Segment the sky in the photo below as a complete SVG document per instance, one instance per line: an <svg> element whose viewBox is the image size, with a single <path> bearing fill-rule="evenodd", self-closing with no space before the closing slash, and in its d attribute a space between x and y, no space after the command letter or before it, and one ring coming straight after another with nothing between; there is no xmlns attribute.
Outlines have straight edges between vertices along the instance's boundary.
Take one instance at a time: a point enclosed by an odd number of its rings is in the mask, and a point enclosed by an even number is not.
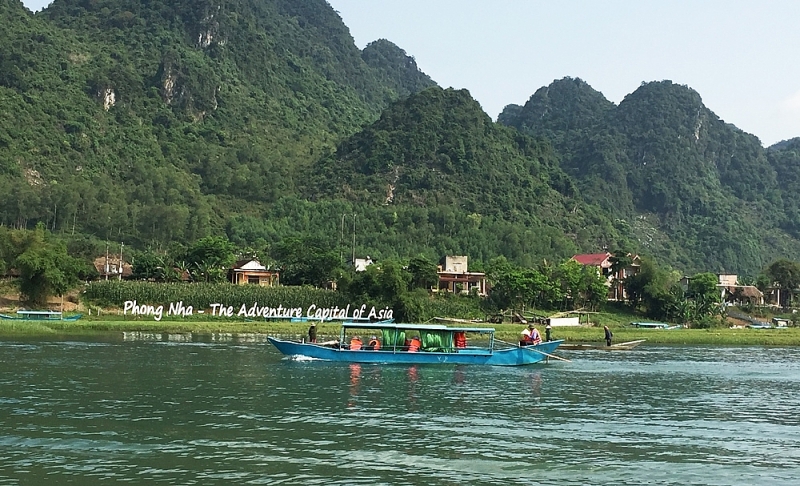
<svg viewBox="0 0 800 486"><path fill-rule="evenodd" d="M466 88L493 119L509 104L524 104L537 89L565 76L581 78L616 104L643 82L668 80L694 88L701 96L706 106L727 122L757 136L765 146L800 135L800 27L800 1L793 0L328 0L349 28L358 48L384 37L414 57L420 69L443 87ZM50 2L46 0L22 0L29 9L38 10Z"/></svg>

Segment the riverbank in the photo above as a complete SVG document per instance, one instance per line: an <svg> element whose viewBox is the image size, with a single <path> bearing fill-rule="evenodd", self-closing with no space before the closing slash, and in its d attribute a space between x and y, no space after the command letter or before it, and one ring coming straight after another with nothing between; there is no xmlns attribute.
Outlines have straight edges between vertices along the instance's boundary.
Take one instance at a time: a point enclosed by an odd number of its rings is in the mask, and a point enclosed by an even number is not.
<svg viewBox="0 0 800 486"><path fill-rule="evenodd" d="M60 335L82 335L96 333L121 333L140 332L174 334L212 334L216 333L277 335L302 337L307 333L308 323L241 321L161 320L106 320L83 319L76 321L0 321L0 338L12 338L16 336L35 337L44 337ZM725 328L705 329L675 329L667 330L643 329L621 326L613 326L614 342L618 343L642 339L648 344L743 345L800 346L800 328L768 329L729 329ZM598 326L588 327L555 327L552 331L553 339L563 339L568 342L603 343L603 328ZM520 324L476 324L475 327L495 327L497 339L516 343L524 326ZM319 339L337 339L340 326L336 323L322 323L317 325Z"/></svg>

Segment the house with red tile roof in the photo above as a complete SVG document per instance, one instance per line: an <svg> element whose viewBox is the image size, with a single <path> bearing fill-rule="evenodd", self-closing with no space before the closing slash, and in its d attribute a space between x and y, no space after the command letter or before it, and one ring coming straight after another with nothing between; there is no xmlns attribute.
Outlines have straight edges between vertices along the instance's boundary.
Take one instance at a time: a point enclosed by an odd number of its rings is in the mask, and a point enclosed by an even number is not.
<svg viewBox="0 0 800 486"><path fill-rule="evenodd" d="M613 262L613 254L608 252L603 253L583 254L574 255L572 259L585 266L596 267L601 275L606 277L609 290L607 300L614 301L623 301L627 300L627 295L622 281L629 276L637 274L640 268L639 255L627 254L631 259L632 263L627 267L620 269L615 272L612 270Z"/></svg>

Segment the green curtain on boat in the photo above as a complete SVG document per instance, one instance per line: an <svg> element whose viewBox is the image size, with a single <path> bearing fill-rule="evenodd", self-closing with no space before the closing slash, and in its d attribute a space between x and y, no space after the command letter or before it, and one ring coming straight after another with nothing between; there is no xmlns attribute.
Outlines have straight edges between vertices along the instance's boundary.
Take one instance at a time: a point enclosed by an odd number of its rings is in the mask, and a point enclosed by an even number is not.
<svg viewBox="0 0 800 486"><path fill-rule="evenodd" d="M402 349L405 344L405 331L394 329L382 329L381 349L386 350L392 349L395 345L398 349Z"/></svg>
<svg viewBox="0 0 800 486"><path fill-rule="evenodd" d="M423 351L436 352L454 352L453 335L452 331L442 331L424 330L420 335L422 343L421 347Z"/></svg>

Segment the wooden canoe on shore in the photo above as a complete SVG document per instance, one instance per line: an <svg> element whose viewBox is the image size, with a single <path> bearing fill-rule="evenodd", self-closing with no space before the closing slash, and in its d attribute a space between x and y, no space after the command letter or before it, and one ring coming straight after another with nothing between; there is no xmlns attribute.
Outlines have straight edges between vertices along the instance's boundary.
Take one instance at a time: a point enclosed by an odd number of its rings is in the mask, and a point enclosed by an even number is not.
<svg viewBox="0 0 800 486"><path fill-rule="evenodd" d="M637 340L628 342L613 344L610 347L603 344L592 344L570 343L562 343L559 348L563 350L605 350L609 351L620 350L629 350L633 349L646 340Z"/></svg>

